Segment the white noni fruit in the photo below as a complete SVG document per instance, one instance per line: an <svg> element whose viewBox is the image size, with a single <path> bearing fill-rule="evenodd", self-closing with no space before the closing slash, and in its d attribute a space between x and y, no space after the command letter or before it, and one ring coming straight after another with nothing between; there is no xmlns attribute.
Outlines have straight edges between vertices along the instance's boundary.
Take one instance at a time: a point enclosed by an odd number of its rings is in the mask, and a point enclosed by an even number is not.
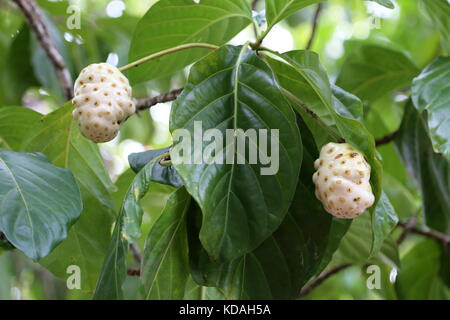
<svg viewBox="0 0 450 320"><path fill-rule="evenodd" d="M316 171L313 175L313 181L316 187L315 193L317 198L322 202L326 211L338 218L354 218L363 214L365 210L373 205L375 199L369 182L370 178L371 167L366 161L362 153L352 146L346 143L327 143L321 150L319 159L316 160L314 164Z"/></svg>
<svg viewBox="0 0 450 320"><path fill-rule="evenodd" d="M118 134L120 126L123 123L135 112L135 105L132 99L132 91L127 78L115 67L106 63L100 63L98 64L92 64L83 69L75 82L74 91L75 95L72 101L75 108L73 112L74 119L77 120L81 133L87 138L97 143L110 141Z"/></svg>

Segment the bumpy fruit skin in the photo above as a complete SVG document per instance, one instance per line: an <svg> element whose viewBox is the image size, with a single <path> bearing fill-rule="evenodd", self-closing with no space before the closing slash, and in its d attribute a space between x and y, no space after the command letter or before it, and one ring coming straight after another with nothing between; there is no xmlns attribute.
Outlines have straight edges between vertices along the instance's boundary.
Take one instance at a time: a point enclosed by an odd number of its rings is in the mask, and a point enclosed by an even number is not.
<svg viewBox="0 0 450 320"><path fill-rule="evenodd" d="M321 149L320 156L314 163L316 171L313 176L313 181L316 187L315 193L317 198L322 202L326 211L338 218L354 218L363 214L365 210L373 205L375 199L369 182L371 169L361 152L350 145L345 143L328 143Z"/></svg>
<svg viewBox="0 0 450 320"><path fill-rule="evenodd" d="M110 141L115 138L119 131L120 125L126 121L135 111L135 105L131 98L132 91L127 78L115 67L106 63L101 63L97 64L92 64L83 69L75 82L74 90L75 94L72 102L75 107L73 114L74 119L77 120L81 133L87 138L97 143Z"/></svg>

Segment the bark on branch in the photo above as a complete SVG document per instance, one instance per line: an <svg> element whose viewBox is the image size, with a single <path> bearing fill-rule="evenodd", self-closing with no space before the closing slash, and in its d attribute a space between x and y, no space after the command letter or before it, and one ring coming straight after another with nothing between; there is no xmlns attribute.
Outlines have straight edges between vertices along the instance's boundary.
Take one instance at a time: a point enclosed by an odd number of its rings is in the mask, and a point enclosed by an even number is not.
<svg viewBox="0 0 450 320"><path fill-rule="evenodd" d="M312 282L306 287L304 287L301 291L299 295L299 297L303 297L308 295L310 293L318 286L324 282L327 279L333 275L351 266L351 264L343 264L324 272L321 274Z"/></svg>
<svg viewBox="0 0 450 320"><path fill-rule="evenodd" d="M154 97L139 99L136 100L136 110L139 111L147 109L159 103L167 102L175 100L181 93L183 89L177 89L167 93L159 95Z"/></svg>
<svg viewBox="0 0 450 320"><path fill-rule="evenodd" d="M323 4L321 3L320 2L317 6L313 19L312 24L312 30L311 35L307 44L306 49L306 50L310 50L313 44L315 38L318 25L319 18L322 10L323 8Z"/></svg>
<svg viewBox="0 0 450 320"><path fill-rule="evenodd" d="M424 230L420 228L418 228L415 224L415 222L411 223L407 222L399 222L398 225L404 228L406 233L413 233L421 235L428 238L436 240L440 242L445 245L450 243L450 236L440 232L432 230Z"/></svg>
<svg viewBox="0 0 450 320"><path fill-rule="evenodd" d="M23 13L31 30L35 33L37 39L53 66L57 77L65 97L69 100L73 97L73 92L72 81L70 73L66 67L64 60L56 48L52 40L42 12L36 3L32 0L13 0L21 10Z"/></svg>

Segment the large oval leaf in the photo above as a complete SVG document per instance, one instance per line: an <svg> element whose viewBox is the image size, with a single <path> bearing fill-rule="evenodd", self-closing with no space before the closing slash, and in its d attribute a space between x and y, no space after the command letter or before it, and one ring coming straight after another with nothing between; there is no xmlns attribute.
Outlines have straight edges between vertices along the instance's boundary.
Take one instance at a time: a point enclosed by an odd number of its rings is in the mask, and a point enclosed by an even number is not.
<svg viewBox="0 0 450 320"><path fill-rule="evenodd" d="M394 90L410 85L411 80L417 75L419 71L412 61L406 55L401 52L380 46L353 41L353 45L352 52L344 63L336 82L337 85L365 100L373 101Z"/></svg>
<svg viewBox="0 0 450 320"><path fill-rule="evenodd" d="M188 216L189 222L189 249L191 272L193 277L199 284L216 287L221 290L227 299L290 299L297 298L303 285L313 276L322 271L330 261L332 255L338 247L341 239L350 225L351 220L336 219L326 212L320 202L314 195L314 185L311 179L314 169L313 161L318 157L318 151L310 134L305 126L301 124L301 132L304 145L304 155L300 177L295 196L288 214L280 227L260 246L256 250L230 262L222 264L214 263L205 252L200 243L196 232L201 224L199 220L201 213L192 206Z"/></svg>
<svg viewBox="0 0 450 320"><path fill-rule="evenodd" d="M84 207L81 217L69 231L69 236L49 255L39 261L45 267L59 277L66 278L68 265L77 265L84 271L81 280L81 289L85 292L91 293L94 288L97 278L111 235L111 227L115 207L110 193L114 187L106 171L100 154L96 145L83 137L72 117L72 106L68 104L43 117L37 117L35 113L20 107L0 108L0 118L6 123L10 123L6 127L0 126L0 139L2 139L16 151L43 152L55 165L70 169L74 175L81 191Z"/></svg>
<svg viewBox="0 0 450 320"><path fill-rule="evenodd" d="M422 195L423 209L426 225L433 229L446 233L450 233L450 164L448 159L434 152L426 128L426 119L424 114L420 114L411 103L407 103L406 109L400 129L395 141L396 145L409 173L414 179L418 185Z"/></svg>
<svg viewBox="0 0 450 320"><path fill-rule="evenodd" d="M299 10L315 3L321 2L325 0L266 0L266 15L269 26L269 30L278 22L289 16ZM372 1L389 8L394 8L393 3L389 0L366 0L368 1Z"/></svg>
<svg viewBox="0 0 450 320"><path fill-rule="evenodd" d="M155 158L142 168L136 176L125 194L119 214L117 217L111 241L106 254L94 294L94 299L104 300L107 299L123 299L123 295L122 286L126 276L126 262L129 246L140 234L140 229L142 220L143 210L139 202L149 190L153 166L158 158Z"/></svg>
<svg viewBox="0 0 450 320"><path fill-rule="evenodd" d="M157 52L184 44L191 43L206 43L220 46L224 44L245 27L252 22L250 6L244 1L238 0L203 0L199 3L189 0L160 0L150 8L137 25L130 47L129 60L133 61ZM130 80L135 83L153 79L165 75L171 74L194 62L208 53L208 49L193 48L156 59L130 71Z"/></svg>
<svg viewBox="0 0 450 320"><path fill-rule="evenodd" d="M189 207L191 197L184 188L180 188L171 195L160 217L155 223L150 232L146 241L142 263L141 272L141 276L145 288L144 293L145 299L183 299L188 278L189 278L188 257L188 249L186 229L186 213Z"/></svg>
<svg viewBox="0 0 450 320"><path fill-rule="evenodd" d="M415 107L421 112L427 109L427 118L430 137L435 151L442 153L449 159L450 159L450 68L450 57L440 57L424 69L418 77L414 79L412 91L412 96Z"/></svg>
<svg viewBox="0 0 450 320"><path fill-rule="evenodd" d="M364 153L372 169L371 178L371 183L377 202L381 195L382 167L376 152L374 138L362 123L358 120L360 107L346 107L357 103L358 98L338 88L332 89L326 72L320 63L318 55L311 51L293 51L278 55L284 62L265 56L276 75L278 83L291 100L295 110L304 115L305 121L314 123L315 128L319 122L315 120L311 121L311 117L303 113L302 103L317 115L324 124L336 130L340 137L344 138L346 142L356 147ZM343 108L347 108L347 112L342 112Z"/></svg>
<svg viewBox="0 0 450 320"><path fill-rule="evenodd" d="M178 129L184 129L189 135L189 143L195 148L187 151L192 164L186 163L176 150L183 145L183 138L176 142L171 152L171 158L183 180L187 189L200 205L204 216L200 236L202 243L214 259L230 260L253 250L279 226L285 215L295 190L301 161L301 141L293 112L282 96L267 65L252 51L245 47L226 46L210 55L192 67L188 85L173 106L170 123L172 134ZM279 130L279 152L272 146L272 164L262 165L260 156L254 164L237 149L237 129L245 131L252 129L267 133L268 140L273 133L272 129ZM196 127L200 124L203 130L215 128L223 139L223 145L217 153L216 158L226 155L227 159L232 158L232 164L209 163L193 158L210 144L207 140L202 142ZM266 153L262 148L266 142L270 145L270 141L249 137L249 139L244 138L245 150L253 149L254 153ZM263 175L268 166L275 165L278 157L280 166L268 175ZM242 164L236 162L243 159Z"/></svg>
<svg viewBox="0 0 450 320"><path fill-rule="evenodd" d="M11 243L22 251L29 257L36 260L46 256L63 240L67 237L68 230L79 217L82 209L82 203L79 189L72 174L69 170L53 166L47 158L41 154L14 152L0 148L0 229Z"/></svg>

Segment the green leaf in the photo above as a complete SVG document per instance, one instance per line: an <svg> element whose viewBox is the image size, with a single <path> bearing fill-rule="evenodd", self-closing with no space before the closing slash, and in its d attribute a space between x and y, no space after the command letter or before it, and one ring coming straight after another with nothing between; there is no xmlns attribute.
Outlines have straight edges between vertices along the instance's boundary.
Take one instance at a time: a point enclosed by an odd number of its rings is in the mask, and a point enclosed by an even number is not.
<svg viewBox="0 0 450 320"><path fill-rule="evenodd" d="M146 299L183 299L185 292L186 284L189 277L188 258L188 249L186 229L186 214L190 201L191 197L184 188L180 188L171 195L161 215L152 228L146 241L142 263L141 272L141 278L144 284L144 295Z"/></svg>
<svg viewBox="0 0 450 320"><path fill-rule="evenodd" d="M365 1L370 1L375 2L381 5L390 9L394 9L395 7L391 0L367 0Z"/></svg>
<svg viewBox="0 0 450 320"><path fill-rule="evenodd" d="M173 104L170 123L172 134L180 129L177 133L188 133L190 137L178 139L171 151L171 159L176 169L181 176L188 191L200 205L203 213L203 221L200 237L203 245L214 259L229 260L240 256L254 249L279 226L286 214L294 193L300 167L302 150L299 132L295 120L295 115L279 91L269 68L253 51L245 47L225 46L196 64L192 67L189 82L182 94ZM262 147L273 133L272 129L279 130L279 152L272 148L272 161L278 156L280 165L278 171L275 163L264 165L259 161L255 164L250 164L249 157L237 152L237 140L236 135L229 136L227 142L227 128L234 134L238 128L243 131L262 129L266 130L268 139L257 144L254 137L240 139L245 145L245 150L252 149L257 154L261 152L266 153ZM204 131L215 127L223 139L222 143L225 147L220 148L220 142L216 141L216 159L226 155L228 160L233 156L232 164L209 163L194 158L198 151L191 148L186 152L188 164L179 153L187 141L193 146L203 150L212 143L199 141L200 145L194 145L198 131L197 127L200 122ZM237 160L243 160L244 164L239 164Z"/></svg>
<svg viewBox="0 0 450 320"><path fill-rule="evenodd" d="M31 61L36 79L40 82L42 86L57 94L62 98L63 98L62 90L54 69L53 64L50 60L34 34L32 34L30 41L30 46L32 54L31 57ZM71 68L70 62L72 61L69 56L63 39L58 29L49 17L45 13L44 17L44 21L50 35L52 41L58 51L62 56L67 68L70 70Z"/></svg>
<svg viewBox="0 0 450 320"><path fill-rule="evenodd" d="M265 56L276 75L278 84L282 87L284 92L291 101L294 108L304 119L310 129L314 127L319 128L317 119L311 119L309 115L305 113L301 105L306 105L328 128L335 132L347 142L363 152L368 162L371 166L371 184L376 199L375 206L381 196L382 180L382 167L377 155L374 138L361 122L354 119L355 116L360 117L360 107L354 107L360 103L356 97L339 88L332 89L326 72L320 63L318 55L311 51L292 51L282 54L273 53L286 62L284 62ZM322 128L322 135L326 134ZM343 112L343 108L348 110Z"/></svg>
<svg viewBox="0 0 450 320"><path fill-rule="evenodd" d="M427 111L428 128L430 137L435 151L443 154L448 159L450 159L450 68L450 57L439 57L423 70L421 74L413 80L412 95L413 101L415 106L420 112Z"/></svg>
<svg viewBox="0 0 450 320"><path fill-rule="evenodd" d="M266 16L269 27L270 28L278 22L289 16L299 10L310 5L323 1L324 0L266 0Z"/></svg>
<svg viewBox="0 0 450 320"><path fill-rule="evenodd" d="M24 138L34 130L37 122L42 118L42 115L35 111L24 107L0 107L0 140L3 141L7 148L14 150L21 150Z"/></svg>
<svg viewBox="0 0 450 320"><path fill-rule="evenodd" d="M450 233L450 165L448 159L434 152L432 145L426 130L426 120L423 113L421 116L411 103L407 103L404 118L395 142L407 169L410 174L415 180L421 191L426 225L433 229L447 234Z"/></svg>
<svg viewBox="0 0 450 320"><path fill-rule="evenodd" d="M231 39L252 21L250 6L244 1L238 0L203 0L199 3L189 0L160 0L149 9L136 27L130 47L129 60L133 61L166 49L189 43L206 43L221 46ZM157 78L163 75L171 74L194 62L209 53L209 49L193 48L168 55L146 63L130 71L129 77L132 82L136 83Z"/></svg>
<svg viewBox="0 0 450 320"><path fill-rule="evenodd" d="M122 286L126 276L126 258L128 251L129 244L136 240L139 237L143 211L139 203L148 191L151 180L151 174L153 166L158 159L156 158L147 164L136 176L129 188L124 199L118 216L116 222L112 237L102 268L94 294L94 299L104 300L115 299L119 300L123 298Z"/></svg>
<svg viewBox="0 0 450 320"><path fill-rule="evenodd" d="M200 228L201 223L200 219L201 213L194 203L189 212L189 251L192 276L199 284L216 287L224 294L226 299L292 299L297 297L303 285L313 276L319 273L329 262L334 251L338 248L340 240L344 235L352 221L343 219L337 219L325 212L322 205L314 195L314 185L311 179L314 169L313 162L318 156L318 151L305 126L301 126L305 149L301 174L294 199L288 214L279 229L259 247L254 251L227 263L219 264L211 260L201 245L196 230Z"/></svg>
<svg viewBox="0 0 450 320"><path fill-rule="evenodd" d="M376 254L381 248L385 240L398 223L398 218L393 207L388 198L386 194L382 192L380 199L372 213L372 222L373 238L372 245L370 253L372 255Z"/></svg>
<svg viewBox="0 0 450 320"><path fill-rule="evenodd" d="M48 159L41 154L14 152L0 148L0 228L10 242L33 260L37 260L48 255L59 243L67 237L69 229L80 216L83 206L79 189L72 174L69 170L53 166Z"/></svg>
<svg viewBox="0 0 450 320"><path fill-rule="evenodd" d="M152 172L152 181L157 182L163 184L172 186L176 188L180 188L183 184L181 178L175 168L171 165L161 165L158 161L154 166ZM139 153L134 153L129 155L129 160L130 166L136 173L147 163L156 157L168 152L171 148L162 148L164 149L150 150Z"/></svg>
<svg viewBox="0 0 450 320"><path fill-rule="evenodd" d="M50 255L38 262L59 277L66 279L67 275L66 270L69 265L78 265L83 271L83 276L81 282L81 288L86 292L92 292L111 236L111 227L115 207L110 193L114 187L104 167L103 161L96 145L83 137L79 131L76 123L72 118L72 107L70 103L37 120L35 116L24 115L21 119L24 128L30 128L28 135L23 128L24 135L20 147L16 151L42 152L57 166L70 169L74 175L82 195L84 207L81 217L70 230L69 235ZM6 134L0 131L0 138L9 144L9 138L18 136ZM10 117L23 112L22 107L15 111L11 107ZM19 141L15 140L14 144L19 145Z"/></svg>
<svg viewBox="0 0 450 320"><path fill-rule="evenodd" d="M277 23L282 20L301 9L302 9L310 5L324 1L325 0L266 0L266 15L268 24L270 29ZM373 1L388 8L393 9L394 7L393 3L389 0L367 0L369 1Z"/></svg>
<svg viewBox="0 0 450 320"><path fill-rule="evenodd" d="M433 24L439 30L441 34L442 40L442 45L447 54L450 54L450 3L446 0L420 0L420 6L426 14L430 17Z"/></svg>
<svg viewBox="0 0 450 320"><path fill-rule="evenodd" d="M24 92L30 87L38 85L37 79L33 76L33 68L30 59L31 52L30 51L30 31L26 24L20 29L20 30L11 45L8 55L8 62L6 63L5 70L8 81L8 94L11 98L7 101L17 104L21 103Z"/></svg>
<svg viewBox="0 0 450 320"><path fill-rule="evenodd" d="M426 239L415 245L402 259L402 267L398 274L395 286L398 294L399 299L416 300L433 299L432 293L437 279L440 266L441 250L438 243L430 239Z"/></svg>
<svg viewBox="0 0 450 320"><path fill-rule="evenodd" d="M355 42L356 47L348 57L344 63L336 81L337 85L365 100L373 101L392 91L408 86L413 78L417 75L419 71L412 61L405 55L401 52L386 48L378 45L366 44L362 42Z"/></svg>
<svg viewBox="0 0 450 320"><path fill-rule="evenodd" d="M369 263L383 263L398 268L400 264L398 249L397 245L391 237L386 237L382 243L378 252L373 252L374 244L369 240L374 238L373 224L369 215L366 214L362 216L354 219L350 228L343 238L337 251L333 259L333 263L337 265L347 263L363 265Z"/></svg>

